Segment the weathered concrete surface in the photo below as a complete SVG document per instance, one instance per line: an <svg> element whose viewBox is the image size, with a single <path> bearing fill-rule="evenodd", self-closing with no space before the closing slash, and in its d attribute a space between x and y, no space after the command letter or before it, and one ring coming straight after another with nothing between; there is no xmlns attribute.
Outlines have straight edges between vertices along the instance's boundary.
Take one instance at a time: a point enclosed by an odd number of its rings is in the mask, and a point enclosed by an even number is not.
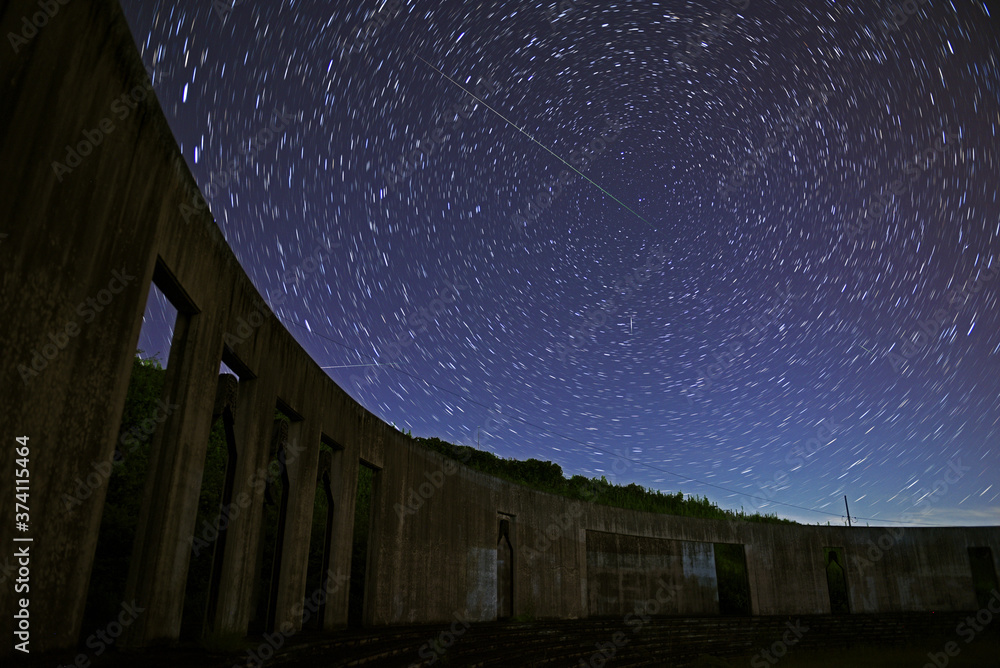
<svg viewBox="0 0 1000 668"><path fill-rule="evenodd" d="M74 495L78 480L111 459L141 321L135 314L143 308L151 275L156 226L135 223L157 217L132 179L133 151L140 129L163 118L153 102L144 105L103 140L99 150L59 184L50 164L65 157L65 145L81 141L83 131L95 128L127 84L144 76L126 27L113 3L70 3L14 57L8 51L0 61L0 133L0 155L6 168L0 183L0 205L7 214L3 232L11 234L0 247L3 268L2 309L4 313L0 399L3 409L0 473L13 480L13 437L26 434L31 443L31 579L32 651L64 646L76 642L106 487L102 478L95 490L87 489L81 504L67 506L61 495ZM0 31L20 33L22 17L39 10L33 2L9 2L0 9ZM7 582L0 590L2 650L11 652L14 591ZM147 129L147 136L162 146L161 156L143 170L153 191L153 179L168 172L171 136ZM48 361L38 355L53 333L58 341L67 330L76 332ZM120 291L99 312L85 304L110 286ZM11 545L11 521L5 521L0 532L3 545ZM11 499L6 493L0 502L4 517L12 516ZM35 356L39 373L18 373L18 365L30 367ZM111 286L114 269L125 275ZM169 178L158 184L169 189Z"/></svg>
<svg viewBox="0 0 1000 668"><path fill-rule="evenodd" d="M681 541L587 531L587 583L589 602L588 611L591 616L625 615L638 609L643 611L652 599L658 614L710 615L720 613L713 544L688 541Z"/></svg>
<svg viewBox="0 0 1000 668"><path fill-rule="evenodd" d="M120 643L140 646L178 638L201 477L221 359L239 373L234 502L222 564L217 615L207 623L212 634L243 636L250 621L273 413L277 404L295 415L289 438L289 508L278 581L277 626L298 628L306 595L306 557L321 441L338 443L330 465L333 534L330 570L342 578L348 576L358 468L362 460L376 468L364 621L373 624L493 619L497 613L496 546L500 514L510 519L514 560L514 615L575 619L589 615L587 532L629 537L638 546L683 544L680 572L671 549L650 562L621 563L638 578L629 586L629 597L655 596L656 581L641 574L645 568L681 575L693 592L680 598L679 615L707 607L706 546L717 542L745 544L755 614L821 614L829 611L822 548L843 547L852 611L975 609L967 547L988 545L1000 559L1000 528L910 529L894 536L881 529L770 526L662 516L594 506L536 492L466 469L420 447L367 411L336 386L278 322L229 249L199 194L148 84L127 25L115 0L68 2L12 56L0 59L0 164L9 166L0 182L0 208L8 213L1 249L0 336L0 479L14 479L14 437L30 437L31 508L31 652L70 647L78 640L106 489L106 475L115 445L146 298L154 280L180 311L162 398L178 406L156 432L126 595L143 609ZM0 33L21 33L23 17L39 11L34 1L16 0L0 5ZM348 586L334 579L323 622L327 630L347 623ZM54 172L53 161L67 161L67 146L79 146L107 121L113 124L69 172ZM13 638L15 593L7 582L0 589L0 636ZM130 91L138 102L123 119L111 114L112 103ZM10 546L14 524L0 521L0 544ZM0 496L0 517L12 517L11 497ZM2 643L0 655L12 654L12 644Z"/></svg>
<svg viewBox="0 0 1000 668"><path fill-rule="evenodd" d="M106 487L104 479L69 508L62 498L112 455L145 303L153 276L181 313L170 358L164 399L180 406L157 431L128 590L144 610L121 643L143 644L177 636L214 387L227 333L233 335L256 314L264 319L231 353L256 377L243 379L237 431L240 451L234 499L245 493L246 507L229 529L219 612L213 626L220 632L244 634L250 607L263 488L255 475L265 467L271 419L278 398L307 418L297 427L305 448L290 468L292 491L283 570L280 620L294 620L301 615L306 549L320 433L345 445L340 468L349 481L361 457L377 464L386 433L392 431L335 386L276 320L241 269L203 204L185 221L181 208L198 192L154 97L147 94L122 121L111 113L111 106L123 93L146 88L145 72L117 2L67 3L17 55L0 60L3 164L14 166L0 182L0 203L8 213L3 252L2 307L7 317L2 327L2 436L6 445L22 434L31 437L33 539L31 570L32 651L71 646L78 637ZM50 165L110 117L115 126L61 182ZM336 510L341 537L335 544L335 562L348 569L353 487L339 486ZM0 8L3 34L20 32L22 17L39 11L36 3L17 0ZM0 588L1 632L12 638L13 590ZM331 624L346 622L346 587L332 596ZM87 298L99 299L117 273L113 300L95 310L86 310ZM0 471L13 480L13 449L0 447ZM39 356L51 332L64 345L49 361ZM30 369L33 355L40 370L22 377L17 367ZM0 537L10 546L11 525L5 522ZM11 499L3 497L0 507L7 512Z"/></svg>
<svg viewBox="0 0 1000 668"><path fill-rule="evenodd" d="M634 546L618 553L664 552L658 557L622 564L617 576L626 600L654 599L660 584L650 573L670 574L669 582L685 582L676 608L665 608L666 614L704 615L718 599L712 588L714 569L705 561L714 543L745 544L753 614L830 614L823 547L843 547L851 612L977 609L967 547L991 546L995 563L1000 555L1000 527L891 529L780 525L685 518L598 506L526 489L459 466L453 470L441 455L401 441L398 448L386 451L383 493L378 501L386 522L372 529L384 560L368 576L375 581L373 624L394 624L451 620L457 613L475 621L493 619L494 609L478 604L469 593L495 586L495 562L476 560L496 547L498 512L510 514L515 557L514 615L530 614L540 618L576 618L590 615L593 562L588 563L588 537L601 532L615 537L601 540L632 541ZM689 570L668 564L687 555ZM683 548L660 545L662 541L687 545ZM597 610L615 610L607 600Z"/></svg>

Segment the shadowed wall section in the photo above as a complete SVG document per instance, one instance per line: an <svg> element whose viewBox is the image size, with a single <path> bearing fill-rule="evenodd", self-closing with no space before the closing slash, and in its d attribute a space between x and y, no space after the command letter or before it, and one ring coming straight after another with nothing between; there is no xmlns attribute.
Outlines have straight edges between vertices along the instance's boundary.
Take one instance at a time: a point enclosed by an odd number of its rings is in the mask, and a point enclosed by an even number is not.
<svg viewBox="0 0 1000 668"><path fill-rule="evenodd" d="M587 531L587 579L590 614L595 616L624 615L634 611L638 605L642 610L650 599L656 600L657 614L675 614L710 615L719 613L718 587L712 544L658 539L591 531Z"/></svg>
<svg viewBox="0 0 1000 668"><path fill-rule="evenodd" d="M1000 528L884 530L782 526L687 519L594 506L533 491L471 470L419 446L363 408L325 374L278 321L237 262L200 196L154 96L147 94L124 119L112 118L111 105L125 93L148 90L145 72L120 8L113 0L65 3L38 33L0 60L0 162L8 167L0 184L0 208L7 213L2 255L0 479L14 480L15 436L30 437L31 501L30 592L16 595L9 579L0 588L0 636L12 639L17 598L30 598L31 652L73 647L80 637L82 619L108 480L100 475L113 456L147 295L154 282L178 309L162 400L176 407L155 431L124 601L140 610L118 643L137 647L177 639L179 632L200 487L223 359L240 376L229 406L235 463L228 494L241 511L234 515L214 556L212 600L206 633L242 637L250 625L276 405L291 418L284 440L287 506L271 612L274 627L299 628L306 597L306 572L317 480L329 487L331 513L323 628L330 630L347 623L351 542L360 462L378 470L372 496L363 623L368 625L492 620L505 613L562 619L622 613L637 601L654 597L661 578L680 590L664 612L694 615L718 612L714 544L743 544L753 614L826 614L831 611L825 547L841 548L851 612L976 609L977 601L969 549L982 573L1000 557ZM0 6L0 31L20 34L25 16L39 12L36 2L14 0ZM511 575L509 603L498 606L498 516L509 521L502 571ZM1 500L0 545L12 546L11 498ZM321 465L320 444L337 444ZM56 174L54 160L74 165Z"/></svg>

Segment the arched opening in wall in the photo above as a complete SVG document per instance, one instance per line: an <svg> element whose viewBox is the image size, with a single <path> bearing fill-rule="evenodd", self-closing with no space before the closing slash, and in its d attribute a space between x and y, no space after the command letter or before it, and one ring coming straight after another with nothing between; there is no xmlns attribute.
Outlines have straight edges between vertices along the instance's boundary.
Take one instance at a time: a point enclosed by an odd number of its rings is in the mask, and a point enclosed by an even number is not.
<svg viewBox="0 0 1000 668"><path fill-rule="evenodd" d="M968 552L972 577L976 598L980 609L986 608L992 597L994 591L998 589L998 580L992 551L990 547L969 547Z"/></svg>
<svg viewBox="0 0 1000 668"><path fill-rule="evenodd" d="M514 552L511 537L511 522L509 517L502 514L498 517L499 525L497 544L497 616L498 620L508 619L513 616L514 576Z"/></svg>
<svg viewBox="0 0 1000 668"><path fill-rule="evenodd" d="M148 295L136 354L134 358L112 461L93 462L88 470L79 472L75 487L61 494L62 508L71 514L103 486L107 487L80 636L89 637L94 631L108 629L111 622L115 623L123 609L126 583L148 471L151 445L158 428L180 408L166 401L166 370L171 349L170 343L179 317L178 310L157 285L155 276Z"/></svg>
<svg viewBox="0 0 1000 668"><path fill-rule="evenodd" d="M275 411L269 460L266 471L263 503L262 524L258 546L258 576L255 580L254 608L249 631L252 635L273 631L276 616L283 546L289 496L289 480L287 471L286 448L293 440L291 433L293 423L298 422L303 418L280 400Z"/></svg>
<svg viewBox="0 0 1000 668"><path fill-rule="evenodd" d="M373 499L373 490L375 486L376 467L362 460L359 466L357 490L356 491L349 592L348 619L349 626L359 627L363 624L368 587L366 581L369 558L369 553L371 510Z"/></svg>
<svg viewBox="0 0 1000 668"><path fill-rule="evenodd" d="M213 557L217 550L221 550L219 541L225 537L224 522L228 522L221 510L226 479L228 461L235 458L235 441L231 445L227 436L226 419L213 419L199 493L197 513L192 537L181 626L181 638L186 640L200 638L208 605ZM220 377L220 383L235 382L235 378Z"/></svg>
<svg viewBox="0 0 1000 668"><path fill-rule="evenodd" d="M229 348L225 346L219 372L216 397L199 494L198 508L192 537L181 628L181 639L200 639L211 625L217 610L220 583L230 521L239 511L233 508L232 499L238 455L235 427L235 414L239 383L253 380L253 375Z"/></svg>
<svg viewBox="0 0 1000 668"><path fill-rule="evenodd" d="M303 628L314 629L322 629L326 608L326 600L335 583L331 582L332 574L328 572L332 545L332 531L334 515L333 497L331 483L331 469L334 450L339 448L330 438L322 436L320 446L319 465L317 475L307 572L303 619Z"/></svg>
<svg viewBox="0 0 1000 668"><path fill-rule="evenodd" d="M256 377L228 346L224 346L220 371L220 382L223 376L229 376L237 380L235 388L222 382L214 409L222 423L226 444L226 454L222 494L218 511L218 536L213 553L204 630L212 628L217 612L228 532L231 521L245 509L233 504L233 493L238 462L238 452L235 428L235 414L239 390L247 387ZM217 419L213 413L213 423Z"/></svg>
<svg viewBox="0 0 1000 668"><path fill-rule="evenodd" d="M718 587L719 609L721 615L742 616L750 616L752 609L744 545L715 543L713 547L716 575Z"/></svg>
<svg viewBox="0 0 1000 668"><path fill-rule="evenodd" d="M842 547L824 547L824 560L831 610L831 614L849 614L850 610L848 589L845 564Z"/></svg>

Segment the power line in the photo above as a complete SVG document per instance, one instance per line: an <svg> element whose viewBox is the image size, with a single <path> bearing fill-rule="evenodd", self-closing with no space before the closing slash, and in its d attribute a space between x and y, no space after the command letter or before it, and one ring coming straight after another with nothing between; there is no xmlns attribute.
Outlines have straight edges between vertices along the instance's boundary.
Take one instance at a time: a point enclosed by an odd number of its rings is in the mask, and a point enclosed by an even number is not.
<svg viewBox="0 0 1000 668"><path fill-rule="evenodd" d="M641 467L645 467L665 474L748 498L758 499L777 505L839 518L844 517L838 513L834 513L765 498L735 490L661 468L655 465L633 459L604 449L600 447L554 431L511 414L511 419L550 435L558 437L593 449L605 454L623 459ZM402 369L392 366L391 369L460 399L489 410L491 407L472 398L436 384ZM314 331L311 327L293 320L288 321L293 324L359 355L366 355L374 359L370 354L362 353L345 343ZM854 520L860 520L906 524L919 524L925 526L941 526L908 520L895 520L854 516Z"/></svg>

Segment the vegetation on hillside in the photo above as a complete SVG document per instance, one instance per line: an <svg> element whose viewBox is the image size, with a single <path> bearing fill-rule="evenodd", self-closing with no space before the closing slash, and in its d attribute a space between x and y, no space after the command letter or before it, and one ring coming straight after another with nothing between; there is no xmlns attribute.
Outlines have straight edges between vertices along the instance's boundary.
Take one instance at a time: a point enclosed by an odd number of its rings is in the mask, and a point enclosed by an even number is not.
<svg viewBox="0 0 1000 668"><path fill-rule="evenodd" d="M773 514L748 513L723 509L706 497L686 496L680 491L673 494L645 488L635 483L620 485L608 482L603 475L599 480L577 475L567 479L559 465L550 461L503 459L491 453L467 446L457 446L437 438L414 438L415 441L446 456L453 458L476 470L538 490L567 497L620 508L675 515L714 519L796 524Z"/></svg>

